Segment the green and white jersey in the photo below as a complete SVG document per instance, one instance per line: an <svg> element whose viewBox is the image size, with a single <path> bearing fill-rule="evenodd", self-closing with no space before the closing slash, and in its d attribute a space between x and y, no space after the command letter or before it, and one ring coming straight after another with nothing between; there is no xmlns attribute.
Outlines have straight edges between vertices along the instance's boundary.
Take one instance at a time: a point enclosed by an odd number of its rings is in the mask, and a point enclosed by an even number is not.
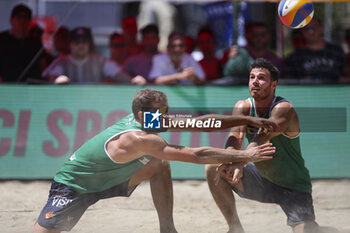
<svg viewBox="0 0 350 233"><path fill-rule="evenodd" d="M258 162L255 165L260 175L275 184L287 188L298 191L311 193L311 183L308 169L305 167L305 163L301 153L300 142L299 135L295 137L290 137L283 133L269 140L276 148L276 152L271 160ZM281 102L289 102L281 97L276 96L268 110L264 116L259 116L267 119L270 117L271 111L275 105ZM246 137L250 143L258 129L255 127L247 125ZM250 96L249 101L251 105L250 112L250 116L257 116L254 99Z"/></svg>
<svg viewBox="0 0 350 233"><path fill-rule="evenodd" d="M100 192L109 189L130 179L135 172L149 162L152 157L146 155L142 157L126 163L118 163L112 160L107 151L106 146L109 141L120 134L130 131L141 131L141 125L135 121L133 115L130 114L113 125L89 140L77 150L63 166L54 178L55 181L62 183L72 188L79 193L91 193Z"/></svg>

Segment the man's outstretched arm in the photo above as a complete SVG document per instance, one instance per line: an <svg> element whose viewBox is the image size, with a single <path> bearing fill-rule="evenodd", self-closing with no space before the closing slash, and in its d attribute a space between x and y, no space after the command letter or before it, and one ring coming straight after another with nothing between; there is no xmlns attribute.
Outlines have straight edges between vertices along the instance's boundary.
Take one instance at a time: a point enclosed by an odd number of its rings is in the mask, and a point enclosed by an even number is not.
<svg viewBox="0 0 350 233"><path fill-rule="evenodd" d="M211 147L204 147L194 148L179 146L168 145L161 137L153 134L147 134L143 132L128 132L120 136L119 139L112 141L107 144L107 150L110 156L115 162L124 163L138 158L145 155L149 155L163 160L188 162L200 164L216 164L234 162L254 162L263 160L272 159L269 155L275 153L275 148L270 146L272 144L266 144L246 150L231 150L229 151L224 149Z"/></svg>

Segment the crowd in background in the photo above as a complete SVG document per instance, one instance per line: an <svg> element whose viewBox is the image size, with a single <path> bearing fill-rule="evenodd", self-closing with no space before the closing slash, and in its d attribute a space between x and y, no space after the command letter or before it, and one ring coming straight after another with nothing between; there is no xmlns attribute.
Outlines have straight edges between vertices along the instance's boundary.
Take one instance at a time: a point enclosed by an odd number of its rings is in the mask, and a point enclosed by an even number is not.
<svg viewBox="0 0 350 233"><path fill-rule="evenodd" d="M220 85L246 84L248 80L250 63L255 59L262 57L270 61L281 71L281 83L350 83L350 53L346 54L340 46L324 40L323 33L323 25L320 19L314 18L306 27L292 31L293 50L291 54L283 58L277 56L271 49L271 33L267 25L262 22L246 22L245 27L245 37L248 44L243 47L233 46L225 51L222 57L217 57L214 33L209 26L204 26L198 30L197 38L192 38L178 31L170 33L165 53L158 50L160 39L158 24L149 24L139 29L135 17L127 17L122 20L122 33L115 32L110 35L109 40L110 57L107 58L95 52L94 39L90 28L86 27L68 28L61 26L55 33L53 37L55 56L43 49L41 38L43 33L41 28L31 24L32 12L26 5L20 4L13 8L10 18L11 26L9 30L0 33L0 83L65 84L123 84L144 85L148 84L161 85L201 85L205 84ZM350 48L350 28L345 32L345 41ZM136 38L138 34L142 35L140 41Z"/></svg>

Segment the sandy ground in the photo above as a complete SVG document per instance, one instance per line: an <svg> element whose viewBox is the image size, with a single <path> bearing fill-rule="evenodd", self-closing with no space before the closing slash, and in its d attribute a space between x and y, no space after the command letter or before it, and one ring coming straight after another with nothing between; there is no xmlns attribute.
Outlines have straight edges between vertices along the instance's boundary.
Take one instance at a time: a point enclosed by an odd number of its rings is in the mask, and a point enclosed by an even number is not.
<svg viewBox="0 0 350 233"><path fill-rule="evenodd" d="M119 197L100 201L89 208L75 227L71 232L76 233L127 233L131 232L144 233L159 232L157 214L154 208L148 183L144 183L137 188L130 198ZM224 219L213 200L205 181L174 181L174 218L178 232L194 233L209 232L207 233L227 232L227 227ZM0 233L21 233L30 232L47 198L50 181L0 181ZM344 232L350 232L350 180L313 181L313 193L316 218L320 225L336 226ZM286 217L278 205L264 204L236 197L238 210L241 221L247 233L271 233L292 232L286 224Z"/></svg>

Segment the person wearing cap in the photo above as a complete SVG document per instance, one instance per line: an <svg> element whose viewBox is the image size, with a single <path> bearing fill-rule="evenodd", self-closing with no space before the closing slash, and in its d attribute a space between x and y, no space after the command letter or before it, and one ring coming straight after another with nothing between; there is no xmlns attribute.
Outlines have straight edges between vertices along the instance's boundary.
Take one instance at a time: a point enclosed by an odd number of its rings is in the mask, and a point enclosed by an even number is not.
<svg viewBox="0 0 350 233"><path fill-rule="evenodd" d="M4 31L0 33L0 82L9 83L13 83L40 82L41 72L40 59L42 58L38 53L42 52L42 44L40 40L30 36L29 32L29 28L32 17L32 10L23 4L18 4L13 9L10 17L11 29Z"/></svg>
<svg viewBox="0 0 350 233"><path fill-rule="evenodd" d="M61 56L54 60L47 69L43 72L42 76L48 78L52 83L59 84L65 84L69 83L76 84L103 84L108 79L113 79L122 69L116 65L106 68L107 60L106 58L98 54L94 53L94 47L93 38L90 29L86 27L77 27L70 32L70 54Z"/></svg>

